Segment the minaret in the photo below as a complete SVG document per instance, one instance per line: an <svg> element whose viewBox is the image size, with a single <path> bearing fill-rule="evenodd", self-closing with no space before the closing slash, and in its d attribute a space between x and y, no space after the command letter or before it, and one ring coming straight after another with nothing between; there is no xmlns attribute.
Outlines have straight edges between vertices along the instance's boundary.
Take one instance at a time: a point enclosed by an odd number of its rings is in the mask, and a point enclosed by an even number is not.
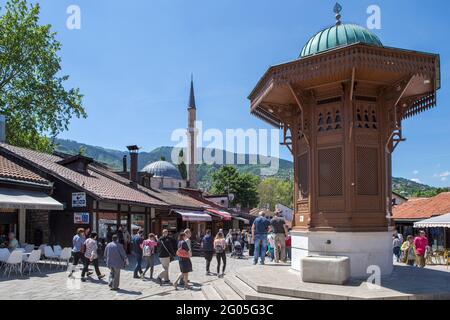
<svg viewBox="0 0 450 320"><path fill-rule="evenodd" d="M197 188L197 182L196 159L196 145L197 131L195 123L196 121L196 107L194 89L193 77L191 74L191 84L189 101L188 110L188 147L189 148L188 155L188 184L190 188Z"/></svg>

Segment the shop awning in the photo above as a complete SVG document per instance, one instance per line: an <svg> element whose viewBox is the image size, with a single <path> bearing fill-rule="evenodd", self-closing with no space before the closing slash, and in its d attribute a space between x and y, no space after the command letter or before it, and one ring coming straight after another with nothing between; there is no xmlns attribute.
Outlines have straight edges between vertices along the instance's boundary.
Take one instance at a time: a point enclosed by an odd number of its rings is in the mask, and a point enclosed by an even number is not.
<svg viewBox="0 0 450 320"><path fill-rule="evenodd" d="M206 209L207 212L220 217L222 220L227 221L231 221L232 219L232 218L231 214L225 211L221 210L211 209Z"/></svg>
<svg viewBox="0 0 450 320"><path fill-rule="evenodd" d="M182 221L195 222L208 222L212 221L212 217L208 214L202 211L192 211L178 210L174 210L174 212L181 215L182 219Z"/></svg>
<svg viewBox="0 0 450 320"><path fill-rule="evenodd" d="M450 214L446 214L444 215L438 216L428 219L424 220L414 223L414 227L417 228L450 228Z"/></svg>
<svg viewBox="0 0 450 320"><path fill-rule="evenodd" d="M0 208L13 209L45 210L63 210L63 206L62 204L43 192L22 190L18 189L10 189L0 188Z"/></svg>
<svg viewBox="0 0 450 320"><path fill-rule="evenodd" d="M248 224L246 225L250 224L250 221L247 219L237 216L232 216L232 218L236 220L241 221L245 224Z"/></svg>

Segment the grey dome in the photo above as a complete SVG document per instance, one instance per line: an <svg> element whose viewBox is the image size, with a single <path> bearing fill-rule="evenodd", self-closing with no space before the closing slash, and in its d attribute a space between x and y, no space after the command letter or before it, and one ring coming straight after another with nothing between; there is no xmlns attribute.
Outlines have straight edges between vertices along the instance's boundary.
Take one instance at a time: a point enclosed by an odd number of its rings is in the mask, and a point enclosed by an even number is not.
<svg viewBox="0 0 450 320"><path fill-rule="evenodd" d="M141 171L141 172L145 172L151 174L155 177L165 177L177 179L181 180L182 179L181 175L179 171L173 164L166 161L156 161L158 162L151 163L145 166Z"/></svg>

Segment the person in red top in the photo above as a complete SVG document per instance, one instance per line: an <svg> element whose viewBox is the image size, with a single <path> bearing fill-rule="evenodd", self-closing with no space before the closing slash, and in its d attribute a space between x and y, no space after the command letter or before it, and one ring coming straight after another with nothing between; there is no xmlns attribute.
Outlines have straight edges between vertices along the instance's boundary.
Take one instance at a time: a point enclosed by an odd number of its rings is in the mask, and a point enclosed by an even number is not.
<svg viewBox="0 0 450 320"><path fill-rule="evenodd" d="M288 234L285 239L286 256L288 260L292 260L291 253L292 255L291 242L291 237L290 233L291 229L288 230Z"/></svg>
<svg viewBox="0 0 450 320"><path fill-rule="evenodd" d="M423 268L425 267L426 263L425 257L426 249L428 245L428 240L426 236L425 231L422 230L419 232L419 236L414 239L414 243L416 250L416 259L417 259L416 263L418 267Z"/></svg>

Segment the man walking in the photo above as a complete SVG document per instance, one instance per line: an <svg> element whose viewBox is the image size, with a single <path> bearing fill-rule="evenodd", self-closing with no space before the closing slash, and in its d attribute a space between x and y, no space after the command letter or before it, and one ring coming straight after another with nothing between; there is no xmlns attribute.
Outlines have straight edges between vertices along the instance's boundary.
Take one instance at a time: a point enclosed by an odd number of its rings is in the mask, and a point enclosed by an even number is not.
<svg viewBox="0 0 450 320"><path fill-rule="evenodd" d="M211 273L210 272L210 266L214 253L214 247L213 242L214 242L212 237L211 230L207 229L209 230L206 230L206 234L203 238L201 242L201 246L204 254L204 257L206 261L206 274L208 277Z"/></svg>
<svg viewBox="0 0 450 320"><path fill-rule="evenodd" d="M134 271L134 278L139 279L140 279L143 272L142 269L142 259L143 253L142 248L142 244L144 240L143 237L143 230L139 229L136 233L132 238L131 242L132 248L132 253L136 261L136 265Z"/></svg>
<svg viewBox="0 0 450 320"><path fill-rule="evenodd" d="M127 263L127 257L124 249L122 245L118 243L118 239L117 235L112 235L112 242L108 243L105 249L106 265L110 269L109 282L109 287L116 292L119 288L120 278L120 273L121 269L125 267Z"/></svg>
<svg viewBox="0 0 450 320"><path fill-rule="evenodd" d="M76 267L80 261L80 258L83 261L82 247L85 241L85 237L84 232L86 231L82 228L78 228L80 229L77 229L77 234L74 236L72 241L73 243L72 251L73 263L70 267L70 269L68 277L72 277Z"/></svg>
<svg viewBox="0 0 450 320"><path fill-rule="evenodd" d="M272 227L274 235L274 249L275 263L279 263L280 258L284 262L286 262L286 250L285 241L287 234L287 225L284 218L281 215L282 212L279 210L275 210L275 216L272 218L270 223Z"/></svg>
<svg viewBox="0 0 450 320"><path fill-rule="evenodd" d="M173 244L173 240L169 237L169 233L167 229L164 229L161 236L158 241L158 247L159 259L164 270L158 275L157 280L159 283L161 285L169 282L169 268L171 260L176 256L176 252L175 248Z"/></svg>
<svg viewBox="0 0 450 320"><path fill-rule="evenodd" d="M426 249L428 245L428 240L426 236L425 231L421 230L419 233L419 236L414 239L414 243L416 251L416 263L418 267L423 268L425 267L426 263L425 255L426 253Z"/></svg>
<svg viewBox="0 0 450 320"><path fill-rule="evenodd" d="M264 211L260 211L258 218L256 218L252 226L252 237L254 240L255 251L254 254L253 264L256 265L258 261L258 256L260 259L260 265L264 265L265 258L265 254L267 250L267 240L268 228L270 224L270 220L266 219Z"/></svg>

